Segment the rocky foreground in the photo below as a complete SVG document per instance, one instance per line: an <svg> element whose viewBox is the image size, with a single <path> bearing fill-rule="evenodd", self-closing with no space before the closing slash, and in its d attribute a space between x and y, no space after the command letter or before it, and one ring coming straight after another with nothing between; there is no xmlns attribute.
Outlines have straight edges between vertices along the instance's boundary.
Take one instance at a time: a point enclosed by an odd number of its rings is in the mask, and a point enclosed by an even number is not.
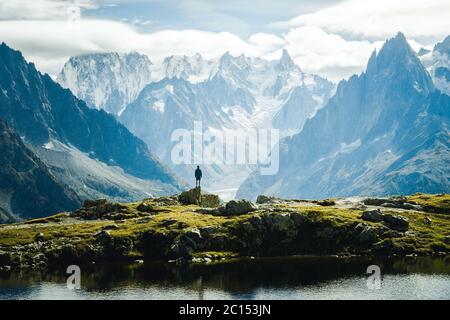
<svg viewBox="0 0 450 320"><path fill-rule="evenodd" d="M2 272L23 268L36 268L43 269L59 265L114 261L172 260L178 262L209 262L225 260L241 256L332 255L430 255L450 253L450 195L445 194L435 195L418 194L406 197L372 198L359 197L316 201L279 199L260 195L255 203L244 200L230 201L224 205L216 195L200 195L200 190L194 189L176 196L147 199L141 202L121 204L104 200L86 201L81 209L68 213L62 213L46 218L30 220L23 223L0 226L0 268Z"/></svg>

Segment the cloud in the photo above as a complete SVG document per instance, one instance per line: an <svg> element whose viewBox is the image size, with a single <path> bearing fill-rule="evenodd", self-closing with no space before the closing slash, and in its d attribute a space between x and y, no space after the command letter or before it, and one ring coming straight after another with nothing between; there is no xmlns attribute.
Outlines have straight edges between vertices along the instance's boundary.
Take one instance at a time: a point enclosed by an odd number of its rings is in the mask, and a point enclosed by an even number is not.
<svg viewBox="0 0 450 320"><path fill-rule="evenodd" d="M349 41L338 35L334 34L330 34L319 28L315 27L302 27L293 29L286 34L284 38L287 43L285 47L298 65L306 72L324 75L335 81L351 75L363 71L368 59L373 51L382 46L383 42L379 41L375 42L370 42L366 40L360 41Z"/></svg>
<svg viewBox="0 0 450 320"><path fill-rule="evenodd" d="M134 50L148 55L151 60L161 60L168 55L177 54L191 55L199 51L205 58L214 58L228 51L234 55L243 54L271 59L279 58L282 49L286 48L297 63L304 71L319 74L335 81L348 77L363 70L372 51L381 46L385 39L400 31L404 32L413 48L417 50L422 46L430 48L437 40L441 40L450 31L450 21L447 17L450 7L449 1L433 0L428 2L415 0L405 1L381 0L377 1L347 0L327 8L301 15L286 21L276 23L271 25L285 29L277 29L278 34L263 32L255 33L244 39L229 31L218 32L189 29L175 30L145 31L153 27L152 22L143 18L138 21L131 19L116 21L96 18L88 19L71 19L66 16L72 5L79 5L83 11L110 3L106 0L32 0L0 0L0 40L23 52L26 58L36 63L39 69L54 76L58 73L69 56L95 52L128 52ZM196 13L191 6L186 15L192 14L192 19L207 19L218 25L224 19L238 28L242 26L238 20L230 19L229 14L210 5ZM201 8L205 0L190 0L190 4L196 8ZM126 3L122 0L116 0L117 3Z"/></svg>
<svg viewBox="0 0 450 320"><path fill-rule="evenodd" d="M94 52L107 52L111 51L126 52L134 50L146 54L153 60L161 60L169 54L183 54L192 55L198 52L207 58L217 57L227 51L234 55L243 53L249 56L259 56L267 52L262 43L258 46L252 45L235 35L228 32L208 32L196 30L166 30L150 33L140 33L130 24L105 20L83 20L77 22L54 20L22 20L0 21L0 40L17 49L21 50L27 58L36 63L41 70L54 76L62 67L61 61L67 60L70 56Z"/></svg>
<svg viewBox="0 0 450 320"><path fill-rule="evenodd" d="M291 28L309 26L320 28L329 33L345 35L354 39L382 40L394 36L399 30L410 37L423 42L433 42L441 39L448 34L450 27L449 13L450 9L450 0L399 0L395 1L389 0L366 1L362 0L348 0L336 5L311 13L301 15L287 21L283 21L272 24L273 27L282 28Z"/></svg>
<svg viewBox="0 0 450 320"><path fill-rule="evenodd" d="M90 0L69 0L65 1L57 0L0 0L0 20L37 19L47 20L52 19L69 19L74 14L74 10L77 11L85 9L92 9L98 7Z"/></svg>
<svg viewBox="0 0 450 320"><path fill-rule="evenodd" d="M262 33L258 33L249 37L248 42L255 47L261 52L265 55L270 54L286 45L286 40L278 36L272 34Z"/></svg>

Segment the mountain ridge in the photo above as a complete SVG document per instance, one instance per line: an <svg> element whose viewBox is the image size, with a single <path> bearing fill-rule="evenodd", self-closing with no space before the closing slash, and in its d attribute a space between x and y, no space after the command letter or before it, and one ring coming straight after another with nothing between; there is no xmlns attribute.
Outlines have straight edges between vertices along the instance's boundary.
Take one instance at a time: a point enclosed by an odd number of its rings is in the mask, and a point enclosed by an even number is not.
<svg viewBox="0 0 450 320"><path fill-rule="evenodd" d="M20 52L12 49L3 43L0 48L0 117L7 121L34 153L46 163L51 173L61 181L70 186L84 199L92 197L104 197L122 201L140 199L151 196L177 192L181 185L179 181L149 150L146 144L132 134L111 115L102 110L91 109L82 101L73 96L70 90L62 88L47 75L41 75L32 63L27 63Z"/></svg>
<svg viewBox="0 0 450 320"><path fill-rule="evenodd" d="M255 172L241 186L237 196L253 198L262 193L286 197L303 197L346 196L360 194L387 194L418 191L446 192L450 188L449 173L446 167L450 163L448 139L448 131L450 100L447 96L435 92L431 78L407 42L403 34L399 33L396 37L388 40L378 54L374 52L368 62L366 72L339 83L335 96L331 98L326 106L317 112L315 117L307 121L302 131L291 138L287 138L281 142L280 171L276 176L268 177L258 176ZM433 147L417 150L417 145L426 145L427 137L435 138L436 131L445 136ZM416 168L415 174L426 180L422 188L413 173ZM420 166L420 161L434 164L430 166ZM433 155L439 149L443 153L437 157ZM394 168L404 168L396 172Z"/></svg>

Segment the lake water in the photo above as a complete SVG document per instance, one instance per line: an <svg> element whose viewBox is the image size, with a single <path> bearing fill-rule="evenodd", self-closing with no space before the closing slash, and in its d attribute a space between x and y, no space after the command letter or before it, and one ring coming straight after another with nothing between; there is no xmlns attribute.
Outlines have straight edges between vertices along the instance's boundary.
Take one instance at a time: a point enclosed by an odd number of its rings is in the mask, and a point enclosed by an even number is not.
<svg viewBox="0 0 450 320"><path fill-rule="evenodd" d="M81 268L81 289L71 290L67 288L65 268L57 269L43 273L27 272L0 275L0 299L186 299L450 299L450 256L444 257L364 258L306 257L245 259L233 262L207 265L186 265L178 266L172 263L158 262L131 265L117 264L90 265ZM381 287L377 289L368 287L368 278L371 274L365 274L369 265L379 266L381 273Z"/></svg>

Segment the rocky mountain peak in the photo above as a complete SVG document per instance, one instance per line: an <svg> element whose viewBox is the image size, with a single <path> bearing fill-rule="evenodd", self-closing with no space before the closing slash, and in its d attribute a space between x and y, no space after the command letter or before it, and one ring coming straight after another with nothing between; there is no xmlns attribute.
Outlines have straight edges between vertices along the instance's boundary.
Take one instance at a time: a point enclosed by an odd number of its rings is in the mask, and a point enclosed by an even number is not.
<svg viewBox="0 0 450 320"><path fill-rule="evenodd" d="M278 65L281 70L285 70L286 71L294 69L299 68L292 59L287 50L285 49L283 49L281 57Z"/></svg>

